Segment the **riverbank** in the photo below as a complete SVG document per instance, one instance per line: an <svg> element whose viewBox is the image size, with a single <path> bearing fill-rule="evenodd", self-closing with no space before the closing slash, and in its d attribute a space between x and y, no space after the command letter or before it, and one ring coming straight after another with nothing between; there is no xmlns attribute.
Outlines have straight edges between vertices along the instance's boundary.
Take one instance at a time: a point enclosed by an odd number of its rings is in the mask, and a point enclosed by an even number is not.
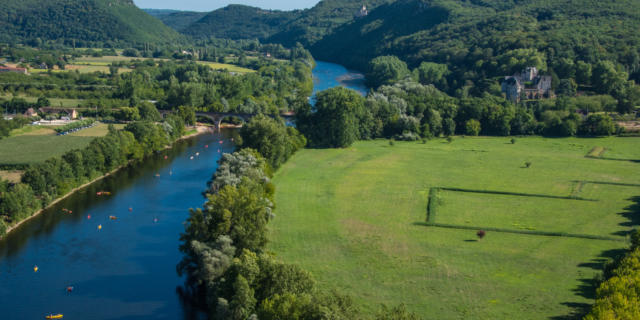
<svg viewBox="0 0 640 320"><path fill-rule="evenodd" d="M77 192L99 181L112 175L120 170L129 166L133 161L129 161L126 165L120 166L109 172L73 189L64 195L56 199L46 206L35 212L28 217L12 225L7 225L4 235L0 235L0 240L4 239L5 237L25 223L38 216L48 209ZM194 129L180 138L175 140L172 144L167 146L166 149L170 149L177 142L195 137L202 134L214 132L211 127L203 126L196 126Z"/></svg>

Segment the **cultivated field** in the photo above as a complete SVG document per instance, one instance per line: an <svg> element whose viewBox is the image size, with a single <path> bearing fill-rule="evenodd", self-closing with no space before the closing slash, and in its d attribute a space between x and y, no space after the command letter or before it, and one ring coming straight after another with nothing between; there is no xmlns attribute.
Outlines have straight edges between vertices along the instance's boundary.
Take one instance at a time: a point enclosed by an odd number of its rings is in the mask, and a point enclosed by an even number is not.
<svg viewBox="0 0 640 320"><path fill-rule="evenodd" d="M640 163L625 160L640 159L640 138L567 139L519 138L514 145L509 142L510 138L456 137L452 143L437 139L424 144L417 142L397 142L392 146L386 141L359 142L347 149L304 150L295 155L276 175L276 217L271 224L270 247L283 261L297 263L313 273L323 288L336 288L353 296L366 312L375 313L381 304L395 305L404 302L409 309L428 319L570 319L593 302L593 278L600 273L603 261L620 253L627 246L626 235L640 219ZM584 157L595 147L603 147L602 160ZM488 230L485 238L479 241L475 235L478 229ZM429 207L430 190L436 190ZM427 223L427 206L432 210ZM481 193L487 191L513 194Z"/></svg>
<svg viewBox="0 0 640 320"><path fill-rule="evenodd" d="M137 58L118 56L106 56L102 57L83 57L75 60L73 64L83 67L103 68L105 70L95 70L100 71L109 72L108 67L112 62L128 62L134 60L146 60L146 58ZM203 61L199 61L196 63L209 66L216 70L226 70L230 72L247 73L255 72L256 71L230 64ZM156 61L165 61L168 59L152 59ZM126 71L121 68L120 71ZM125 70L131 71L129 68Z"/></svg>

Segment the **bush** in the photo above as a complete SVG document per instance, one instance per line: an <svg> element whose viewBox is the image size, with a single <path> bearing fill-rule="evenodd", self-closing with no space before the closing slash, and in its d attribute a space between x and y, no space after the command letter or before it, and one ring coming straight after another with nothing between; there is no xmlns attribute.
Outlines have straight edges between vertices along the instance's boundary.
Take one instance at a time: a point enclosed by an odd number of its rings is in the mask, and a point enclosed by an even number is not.
<svg viewBox="0 0 640 320"><path fill-rule="evenodd" d="M415 133L411 132L404 132L401 134L395 135L394 138L395 140L402 141L416 141L420 140L420 136Z"/></svg>
<svg viewBox="0 0 640 320"><path fill-rule="evenodd" d="M513 138L510 140L511 144L515 144L516 143L516 139L514 138Z"/></svg>
<svg viewBox="0 0 640 320"><path fill-rule="evenodd" d="M481 125L479 121L474 119L471 119L466 122L465 127L465 134L472 136L478 136L481 130Z"/></svg>
<svg viewBox="0 0 640 320"><path fill-rule="evenodd" d="M3 237L6 233L7 227L4 221L0 217L0 237Z"/></svg>
<svg viewBox="0 0 640 320"><path fill-rule="evenodd" d="M483 239L485 237L486 233L486 231L482 230L478 230L476 234L479 239Z"/></svg>

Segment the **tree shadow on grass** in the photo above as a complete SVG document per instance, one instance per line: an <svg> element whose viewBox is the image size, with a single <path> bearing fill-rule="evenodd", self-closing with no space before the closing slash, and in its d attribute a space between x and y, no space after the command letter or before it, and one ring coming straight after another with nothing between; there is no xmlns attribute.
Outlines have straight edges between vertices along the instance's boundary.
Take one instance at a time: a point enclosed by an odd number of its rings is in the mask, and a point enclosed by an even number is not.
<svg viewBox="0 0 640 320"><path fill-rule="evenodd" d="M577 266L584 267L599 271L604 271L607 262L617 263L628 252L627 247L622 248L607 250L601 253L598 258L593 259L589 262L582 263ZM619 213L628 220L619 224L622 226L632 228L640 225L640 195L627 199L633 202L630 206L626 207L624 212ZM581 283L573 291L578 295L587 299L596 299L596 290L601 282L595 278L584 278L579 280ZM559 320L580 319L586 315L591 309L591 304L572 302L561 303L569 307L573 310L566 316L553 317L552 319ZM615 232L614 235L623 236L628 236L631 230ZM610 271L612 267L615 268L615 265L610 265L606 268Z"/></svg>

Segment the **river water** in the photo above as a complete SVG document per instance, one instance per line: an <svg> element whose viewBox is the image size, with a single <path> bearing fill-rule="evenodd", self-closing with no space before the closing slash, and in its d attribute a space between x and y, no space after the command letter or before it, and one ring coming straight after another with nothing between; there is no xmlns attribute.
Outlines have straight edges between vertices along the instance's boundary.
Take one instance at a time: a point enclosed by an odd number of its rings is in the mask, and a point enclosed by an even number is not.
<svg viewBox="0 0 640 320"><path fill-rule="evenodd" d="M177 276L176 267L182 256L178 250L180 233L191 208L201 207L205 200L202 195L222 153L234 151L229 131L216 134L207 134L176 143L174 147L118 172L75 193L19 227L0 242L0 320L42 319L49 314L64 314L64 319L97 320L190 319L205 319L205 315L183 299L179 293L184 279ZM338 65L318 61L314 74L315 92L340 85L366 93L362 77ZM110 196L97 196L98 191L110 191ZM71 215L62 209L72 210ZM70 293L68 287L74 287Z"/></svg>
<svg viewBox="0 0 640 320"><path fill-rule="evenodd" d="M314 84L313 97L319 91L321 91L338 86L341 86L355 90L365 96L368 90L365 84L365 79L363 74L355 71L348 70L344 66L327 62L317 61L316 63L316 67L313 71L313 78Z"/></svg>

